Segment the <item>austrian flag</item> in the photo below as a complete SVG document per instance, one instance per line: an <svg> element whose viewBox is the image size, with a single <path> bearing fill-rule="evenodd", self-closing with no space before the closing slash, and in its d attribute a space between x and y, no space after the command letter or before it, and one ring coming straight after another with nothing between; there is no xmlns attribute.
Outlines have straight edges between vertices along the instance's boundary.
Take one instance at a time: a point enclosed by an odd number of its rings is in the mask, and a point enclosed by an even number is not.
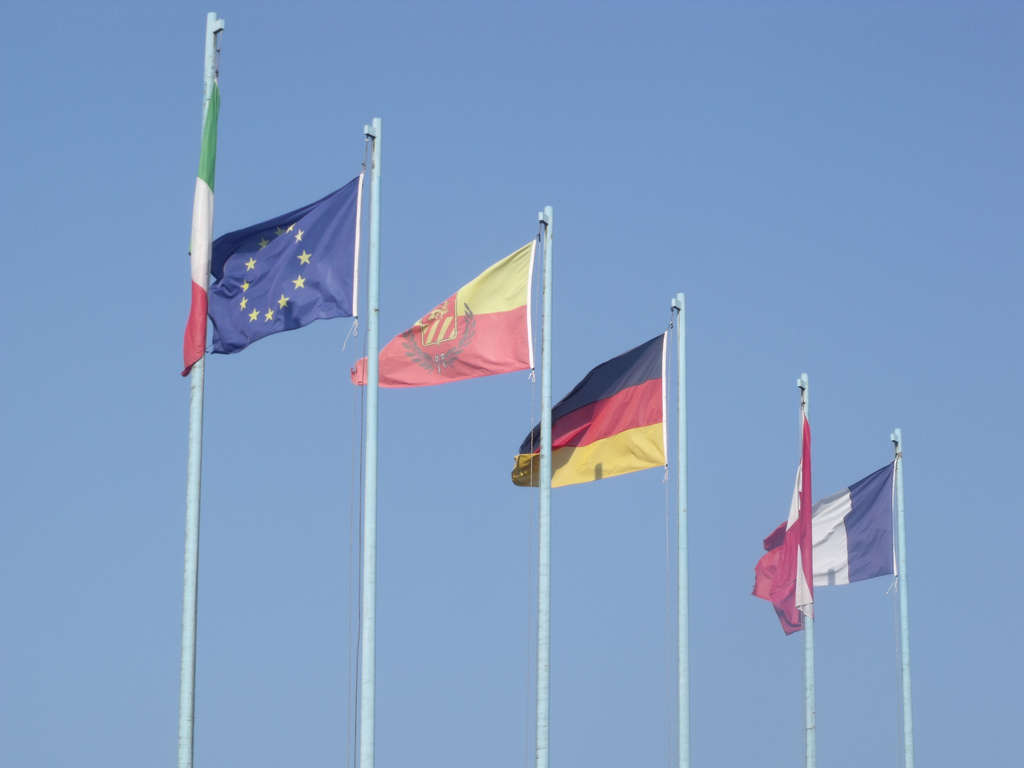
<svg viewBox="0 0 1024 768"><path fill-rule="evenodd" d="M788 520L765 539L764 546L769 552L758 565L755 596L771 601L780 620L784 632L788 635L803 629L803 615L813 616L813 582L812 509L810 441L810 427L805 413L802 419L802 451Z"/></svg>

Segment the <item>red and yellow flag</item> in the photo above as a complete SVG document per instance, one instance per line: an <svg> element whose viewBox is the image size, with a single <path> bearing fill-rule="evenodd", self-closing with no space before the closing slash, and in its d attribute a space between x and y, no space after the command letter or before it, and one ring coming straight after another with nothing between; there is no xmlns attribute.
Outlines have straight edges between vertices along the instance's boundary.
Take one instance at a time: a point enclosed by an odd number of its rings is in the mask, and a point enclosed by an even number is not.
<svg viewBox="0 0 1024 768"><path fill-rule="evenodd" d="M379 382L382 387L409 387L424 386L533 368L530 310L530 291L535 250L535 240L493 265L425 315L408 330L398 335L379 352ZM351 372L353 384L366 385L366 358L361 358Z"/></svg>

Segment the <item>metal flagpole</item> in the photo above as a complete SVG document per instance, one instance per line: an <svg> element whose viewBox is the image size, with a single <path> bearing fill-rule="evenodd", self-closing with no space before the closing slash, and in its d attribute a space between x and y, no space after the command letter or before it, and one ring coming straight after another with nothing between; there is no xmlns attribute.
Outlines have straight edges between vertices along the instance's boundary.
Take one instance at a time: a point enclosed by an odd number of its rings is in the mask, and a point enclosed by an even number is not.
<svg viewBox="0 0 1024 768"><path fill-rule="evenodd" d="M912 706L910 668L910 652L908 602L908 584L903 484L902 433L900 428L895 428L891 434L891 438L894 448L896 467L895 471L897 526L898 587L899 593L901 666L904 751L904 768L913 768L914 762Z"/></svg>
<svg viewBox="0 0 1024 768"><path fill-rule="evenodd" d="M185 538L179 691L178 768L191 768L193 759L196 659L196 646L200 505L205 358L201 357L192 367L189 376L189 413ZM217 34L224 29L224 19L218 19L216 13L208 12L206 21L204 75L203 126L211 100L216 76ZM205 317L203 327L205 338Z"/></svg>
<svg viewBox="0 0 1024 768"><path fill-rule="evenodd" d="M805 699L805 768L815 768L816 764L815 698L814 645L814 619L812 614L805 614L803 618L804 628L804 677ZM801 413L803 417L808 418L809 408L809 381L806 373L802 373L796 384L801 391ZM801 435L803 426L801 419Z"/></svg>
<svg viewBox="0 0 1024 768"><path fill-rule="evenodd" d="M551 391L552 234L553 210L550 205L537 215L543 227L544 266L543 279L541 373L541 416L540 483L538 581L537 665L536 744L536 768L547 768L549 757L550 601L550 496L552 467L551 444Z"/></svg>
<svg viewBox="0 0 1024 768"><path fill-rule="evenodd" d="M677 433L678 489L678 552L677 559L678 585L677 604L678 638L678 756L680 768L690 768L690 719L688 625L688 550L686 414L685 295L678 292L670 304L677 321L677 406L678 422Z"/></svg>
<svg viewBox="0 0 1024 768"><path fill-rule="evenodd" d="M373 119L371 125L364 126L364 134L372 140L370 219L368 277L366 416L363 524L361 619L359 706L359 768L372 768L374 764L375 650L376 534L378 443L379 322L381 170L381 121L379 117Z"/></svg>

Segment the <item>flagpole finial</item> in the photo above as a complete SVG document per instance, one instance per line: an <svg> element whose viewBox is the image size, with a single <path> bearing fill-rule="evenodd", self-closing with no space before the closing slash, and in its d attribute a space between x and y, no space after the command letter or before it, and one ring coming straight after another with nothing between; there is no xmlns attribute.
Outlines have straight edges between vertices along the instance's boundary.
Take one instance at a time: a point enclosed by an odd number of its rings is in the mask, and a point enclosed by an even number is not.
<svg viewBox="0 0 1024 768"><path fill-rule="evenodd" d="M552 206L548 205L542 211L538 212L538 221L550 226L553 219L553 210Z"/></svg>
<svg viewBox="0 0 1024 768"><path fill-rule="evenodd" d="M902 446L902 433L901 428L897 427L893 429L890 438L894 446L894 450L897 455L901 454Z"/></svg>
<svg viewBox="0 0 1024 768"><path fill-rule="evenodd" d="M673 298L671 304L671 309L678 311L682 311L685 306L685 294L679 291Z"/></svg>
<svg viewBox="0 0 1024 768"><path fill-rule="evenodd" d="M808 397L809 381L807 373L802 372L796 383L801 395L801 406L806 411L808 403Z"/></svg>
<svg viewBox="0 0 1024 768"><path fill-rule="evenodd" d="M208 33L215 34L223 31L225 27L225 23L223 18L218 18L216 12L210 11L207 16Z"/></svg>

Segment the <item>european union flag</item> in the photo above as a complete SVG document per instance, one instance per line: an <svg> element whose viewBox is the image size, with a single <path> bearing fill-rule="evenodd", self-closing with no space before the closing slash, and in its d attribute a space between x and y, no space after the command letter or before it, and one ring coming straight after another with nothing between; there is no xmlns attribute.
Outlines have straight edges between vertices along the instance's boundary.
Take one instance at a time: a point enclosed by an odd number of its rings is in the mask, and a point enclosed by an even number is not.
<svg viewBox="0 0 1024 768"><path fill-rule="evenodd" d="M268 335L304 326L318 319L353 316L355 304L355 278L358 259L361 176L318 201L281 216L217 238L212 245L211 274L215 281L210 288L208 312L214 326L212 353L233 353Z"/></svg>

